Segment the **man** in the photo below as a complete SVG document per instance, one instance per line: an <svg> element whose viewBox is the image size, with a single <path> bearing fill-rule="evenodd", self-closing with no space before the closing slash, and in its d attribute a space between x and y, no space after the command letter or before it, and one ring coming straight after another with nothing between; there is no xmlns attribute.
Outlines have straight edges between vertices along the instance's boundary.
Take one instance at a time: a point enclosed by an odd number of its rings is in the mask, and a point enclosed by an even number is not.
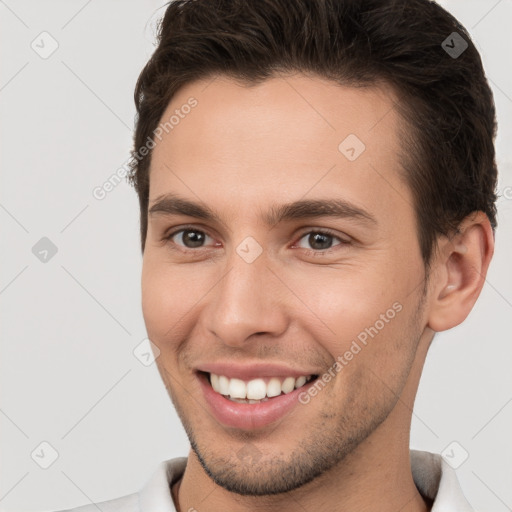
<svg viewBox="0 0 512 512"><path fill-rule="evenodd" d="M138 114L131 177L140 199L141 217L143 315L161 376L192 443L189 457L164 462L141 492L99 504L102 511L186 511L297 510L470 511L453 472L438 455L408 450L411 415L425 357L435 334L460 324L472 309L483 285L494 247L496 169L493 143L496 129L494 105L478 54L465 29L437 4L424 0L207 0L172 1L163 17L156 51L140 75L135 96ZM92 504L74 510L86 512L98 509Z"/></svg>

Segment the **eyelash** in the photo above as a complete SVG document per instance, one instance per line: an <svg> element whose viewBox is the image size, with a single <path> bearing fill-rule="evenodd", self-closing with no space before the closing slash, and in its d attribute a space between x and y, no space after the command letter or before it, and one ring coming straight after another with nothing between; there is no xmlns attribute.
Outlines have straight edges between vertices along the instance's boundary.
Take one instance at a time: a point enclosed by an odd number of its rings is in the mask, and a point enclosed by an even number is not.
<svg viewBox="0 0 512 512"><path fill-rule="evenodd" d="M350 245L351 242L343 239L330 230L325 228L313 229L310 228L308 231L304 231L293 245L295 247L306 235L313 234L317 234L326 235L338 240L340 243L334 246L332 246L326 249L307 249L299 248L308 255L318 256L320 255L324 256L333 249L340 246ZM205 249L205 247L201 247L194 249L183 247L171 241L173 237L180 233L188 230L203 234L212 238L208 233L193 226L182 226L180 229L172 231L171 233L164 236L162 240L168 242L173 250L176 250L186 254L193 253L197 253Z"/></svg>

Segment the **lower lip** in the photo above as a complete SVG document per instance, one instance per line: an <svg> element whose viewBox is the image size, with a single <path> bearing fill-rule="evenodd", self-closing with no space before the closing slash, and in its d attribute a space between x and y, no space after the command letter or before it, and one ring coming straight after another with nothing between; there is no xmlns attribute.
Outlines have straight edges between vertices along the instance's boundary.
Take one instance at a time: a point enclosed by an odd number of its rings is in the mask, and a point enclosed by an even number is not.
<svg viewBox="0 0 512 512"><path fill-rule="evenodd" d="M199 381L205 397L211 411L216 420L225 426L248 430L262 428L279 420L288 414L295 406L299 404L298 397L308 386L303 386L289 393L280 395L264 402L253 404L246 404L231 401L213 390L206 375L200 374Z"/></svg>

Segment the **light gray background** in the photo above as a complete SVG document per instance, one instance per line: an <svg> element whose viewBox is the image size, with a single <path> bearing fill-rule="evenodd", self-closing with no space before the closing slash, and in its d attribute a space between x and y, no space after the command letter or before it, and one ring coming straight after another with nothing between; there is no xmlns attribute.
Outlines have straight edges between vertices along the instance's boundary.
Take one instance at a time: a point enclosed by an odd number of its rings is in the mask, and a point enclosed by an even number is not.
<svg viewBox="0 0 512 512"><path fill-rule="evenodd" d="M0 79L1 135L2 139L0 205L1 234L0 300L2 316L1 388L0 417L2 460L0 478L0 509L12 511L55 510L113 498L139 490L162 460L188 454L188 442L154 365L144 366L132 353L146 336L140 303L141 256L139 249L138 203L134 190L123 181L101 201L94 198L91 191L106 181L128 159L134 118L133 91L137 75L153 51L154 23L163 12L161 0L129 2L118 0L67 1L0 0L1 75ZM465 449L470 455L457 471L466 496L477 509L493 512L512 510L512 388L511 384L512 242L512 143L511 0L441 1L469 29L479 48L492 86L499 115L498 156L500 172L500 192L508 196L500 198L496 253L480 300L465 324L437 336L427 361L413 417L412 447L441 452L455 440L458 457ZM60 44L50 58L42 59L30 45L45 30ZM31 251L40 238L47 237L59 248L57 254L44 264ZM30 455L35 449L41 462L51 451L37 447L46 440L60 455L48 469L42 469Z"/></svg>

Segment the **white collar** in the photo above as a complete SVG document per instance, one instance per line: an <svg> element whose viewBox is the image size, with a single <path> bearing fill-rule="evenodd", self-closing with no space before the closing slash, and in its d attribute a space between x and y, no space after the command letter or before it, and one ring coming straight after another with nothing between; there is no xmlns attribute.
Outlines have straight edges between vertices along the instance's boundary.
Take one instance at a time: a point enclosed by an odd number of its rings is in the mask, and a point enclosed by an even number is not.
<svg viewBox="0 0 512 512"><path fill-rule="evenodd" d="M454 469L438 454L422 451L410 450L411 468L415 484L421 494L426 497L434 501L431 512L447 512L451 511L464 512L474 512L474 510L464 497Z"/></svg>
<svg viewBox="0 0 512 512"><path fill-rule="evenodd" d="M455 471L444 461L440 455L418 450L411 450L410 455L413 478L417 488L422 495L434 501L431 512L474 512L462 493ZM170 490L173 483L183 475L187 461L186 456L161 462L157 469L138 495L140 512L176 512Z"/></svg>

